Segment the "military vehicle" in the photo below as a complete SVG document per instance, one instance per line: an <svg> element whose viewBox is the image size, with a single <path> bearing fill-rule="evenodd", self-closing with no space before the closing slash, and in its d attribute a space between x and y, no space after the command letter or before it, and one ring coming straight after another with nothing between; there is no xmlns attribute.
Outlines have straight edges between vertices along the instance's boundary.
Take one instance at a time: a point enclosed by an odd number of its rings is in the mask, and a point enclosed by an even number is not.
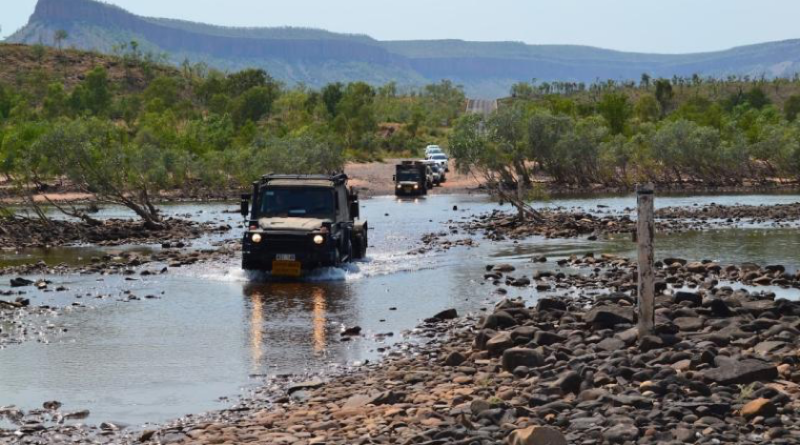
<svg viewBox="0 0 800 445"><path fill-rule="evenodd" d="M426 195L428 190L433 187L433 174L428 165L422 161L404 161L396 165L396 171L394 176L395 188L395 195L399 196L418 195Z"/></svg>
<svg viewBox="0 0 800 445"><path fill-rule="evenodd" d="M266 175L254 183L252 194L242 195L241 213L248 221L248 227L243 240L242 268L246 270L268 271L277 276L297 277L310 270L320 267L336 266L365 257L368 243L368 225L366 221L359 221L359 202L358 195L353 188L348 189L347 184L348 177L344 173L333 175Z"/></svg>

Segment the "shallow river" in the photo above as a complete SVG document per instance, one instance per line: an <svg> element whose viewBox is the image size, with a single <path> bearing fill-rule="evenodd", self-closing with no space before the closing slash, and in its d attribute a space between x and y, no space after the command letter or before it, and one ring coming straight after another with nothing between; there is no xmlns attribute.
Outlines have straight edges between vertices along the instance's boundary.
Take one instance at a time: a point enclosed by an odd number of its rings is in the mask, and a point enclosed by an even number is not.
<svg viewBox="0 0 800 445"><path fill-rule="evenodd" d="M590 252L632 255L635 247L627 236L598 241L529 239L518 243L479 240L480 246L418 255L409 254L425 233L448 231L446 222L496 208L482 196L435 196L414 200L380 197L364 200L362 213L371 224L369 259L343 270L325 270L299 283L269 282L240 272L237 261L206 264L172 270L166 275L128 280L121 276L86 275L41 277L68 288L68 292L41 292L26 288L33 305L67 306L77 301L87 307L75 307L51 322L54 330L67 330L50 342L28 341L0 349L0 405L16 405L24 409L38 408L45 400L63 401L65 410L90 409L89 423L115 421L138 425L230 406L241 391L259 382L259 376L318 371L379 358L379 349L404 338L402 333L444 308L455 307L461 313L479 310L498 301L490 286L480 282L486 263L514 262L523 273L554 268L554 259ZM780 263L795 271L798 265L799 230L753 226L738 228L662 236L657 239L658 257L672 256L733 262ZM0 265L43 259L52 264L60 262L82 263L94 256L130 249L145 251L159 246L142 246L134 248L69 248L44 251L0 252ZM656 198L657 207L711 203L772 204L800 201L798 195L731 195L719 196ZM240 216L223 212L235 206L220 204L167 206L167 212L203 220L226 221L238 227L224 237L239 237ZM578 207L591 212L630 212L636 198L624 197L557 199L543 206ZM339 334L343 326L362 326L363 337L344 342ZM205 248L221 236L194 241L190 248ZM530 256L544 254L551 260L545 264L530 264ZM103 210L102 217L128 216L122 209ZM531 300L537 298L536 290L510 291ZM0 279L0 291L7 290L8 277ZM125 291L142 298L126 302ZM782 296L797 298L793 291L783 291ZM454 234L451 239L464 238L466 234Z"/></svg>

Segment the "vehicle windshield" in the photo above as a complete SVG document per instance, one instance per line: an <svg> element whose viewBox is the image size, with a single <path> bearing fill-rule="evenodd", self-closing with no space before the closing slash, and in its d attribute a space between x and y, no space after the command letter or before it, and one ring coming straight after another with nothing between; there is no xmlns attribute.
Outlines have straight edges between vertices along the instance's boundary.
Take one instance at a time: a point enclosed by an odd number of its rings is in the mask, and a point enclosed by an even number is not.
<svg viewBox="0 0 800 445"><path fill-rule="evenodd" d="M435 154L431 156L432 159L439 160L445 160L448 158L443 154Z"/></svg>
<svg viewBox="0 0 800 445"><path fill-rule="evenodd" d="M266 188L261 197L259 217L281 217L332 218L335 212L335 205L334 196L330 188L310 188L306 187L290 188L275 188Z"/></svg>
<svg viewBox="0 0 800 445"><path fill-rule="evenodd" d="M397 172L397 181L403 182L406 181L415 182L419 180L420 176L418 170L401 170Z"/></svg>

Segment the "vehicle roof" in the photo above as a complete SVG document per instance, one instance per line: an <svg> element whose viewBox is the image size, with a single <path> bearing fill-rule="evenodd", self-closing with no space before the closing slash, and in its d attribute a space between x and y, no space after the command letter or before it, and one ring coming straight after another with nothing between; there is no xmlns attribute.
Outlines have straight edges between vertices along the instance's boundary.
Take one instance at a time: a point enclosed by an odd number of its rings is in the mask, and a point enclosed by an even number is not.
<svg viewBox="0 0 800 445"><path fill-rule="evenodd" d="M432 157L448 157L443 153L436 153L434 154L429 155Z"/></svg>
<svg viewBox="0 0 800 445"><path fill-rule="evenodd" d="M317 179L276 179L270 181L266 184L268 187L277 186L300 187L320 187L333 188L334 184L331 180Z"/></svg>

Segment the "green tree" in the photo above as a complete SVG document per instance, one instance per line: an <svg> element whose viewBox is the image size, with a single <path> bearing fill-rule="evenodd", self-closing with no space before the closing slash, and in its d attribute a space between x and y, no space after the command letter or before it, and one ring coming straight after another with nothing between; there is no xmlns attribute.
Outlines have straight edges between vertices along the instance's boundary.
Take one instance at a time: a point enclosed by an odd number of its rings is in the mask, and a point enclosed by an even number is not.
<svg viewBox="0 0 800 445"><path fill-rule="evenodd" d="M55 31L54 36L54 42L56 47L61 51L63 42L69 37L69 35L67 31L63 29L60 29Z"/></svg>
<svg viewBox="0 0 800 445"><path fill-rule="evenodd" d="M783 109L786 120L792 122L796 119L798 114L800 114L800 95L794 94L785 101Z"/></svg>
<svg viewBox="0 0 800 445"><path fill-rule="evenodd" d="M234 122L238 126L242 126L248 122L257 122L271 112L273 104L278 96L278 91L270 86L261 86L251 88L237 98L232 105L232 114Z"/></svg>
<svg viewBox="0 0 800 445"><path fill-rule="evenodd" d="M654 122L658 121L661 115L661 108L656 98L650 94L645 94L638 99L634 107L634 113L639 120L643 122Z"/></svg>
<svg viewBox="0 0 800 445"><path fill-rule="evenodd" d="M111 88L107 72L104 68L98 66L87 74L85 80L74 89L70 97L70 106L78 113L88 113L95 116L104 114L108 111L112 98Z"/></svg>
<svg viewBox="0 0 800 445"><path fill-rule="evenodd" d="M329 115L335 117L337 113L337 108L344 95L344 85L339 82L325 85L322 91L322 100Z"/></svg>
<svg viewBox="0 0 800 445"><path fill-rule="evenodd" d="M670 81L666 79L660 78L655 81L655 95L656 99L661 107L662 113L666 113L669 107L674 96L672 85Z"/></svg>
<svg viewBox="0 0 800 445"><path fill-rule="evenodd" d="M225 81L225 89L229 95L235 97L241 95L254 88L262 87L266 87L271 84L273 89L278 86L273 78L267 74L266 70L260 69L246 69L236 73L230 74Z"/></svg>
<svg viewBox="0 0 800 445"><path fill-rule="evenodd" d="M597 106L598 111L604 119L614 135L623 133L627 123L632 113L630 104L626 95L622 93L605 93Z"/></svg>

